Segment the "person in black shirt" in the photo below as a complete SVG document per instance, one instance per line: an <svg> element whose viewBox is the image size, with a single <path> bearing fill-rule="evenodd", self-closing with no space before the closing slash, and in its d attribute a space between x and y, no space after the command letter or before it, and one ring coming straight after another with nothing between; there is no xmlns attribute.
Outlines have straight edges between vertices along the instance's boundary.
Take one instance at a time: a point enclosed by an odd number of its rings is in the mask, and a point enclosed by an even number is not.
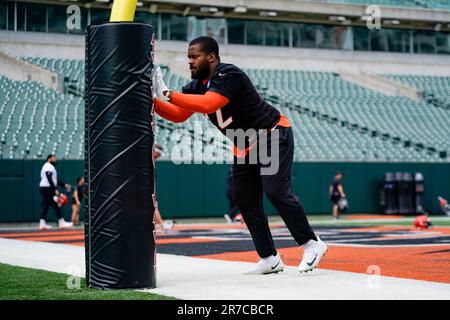
<svg viewBox="0 0 450 320"><path fill-rule="evenodd" d="M291 173L294 151L294 143L292 129L288 119L273 106L262 99L248 76L237 66L220 62L218 42L209 37L200 37L191 41L188 48L188 62L193 80L183 87L182 93L171 90L164 83L161 70L157 68L154 77L154 103L156 113L162 117L173 122L183 122L196 112L207 115L212 123L234 143L233 183L234 197L252 237L255 247L260 259L254 268L244 272L246 274L265 274L283 271L284 265L275 247L263 206L263 194L264 192L279 213L296 242L305 248L303 258L298 268L301 273L313 270L319 263L327 248L326 244L317 237L310 226L302 206L292 190ZM270 158L270 163L260 152L265 149ZM251 132L248 136L244 134L244 139L239 135L243 132Z"/></svg>
<svg viewBox="0 0 450 320"><path fill-rule="evenodd" d="M329 198L332 203L333 203L332 208L332 214L335 219L339 219L339 201L344 198L346 197L343 187L342 183L342 179L343 175L339 172L335 174L332 184L329 187Z"/></svg>
<svg viewBox="0 0 450 320"><path fill-rule="evenodd" d="M81 201L83 200L84 196L84 178L82 177L78 177L76 181L76 187L72 196L72 216L71 214L73 226L74 225L75 226L79 225L79 217L81 205Z"/></svg>

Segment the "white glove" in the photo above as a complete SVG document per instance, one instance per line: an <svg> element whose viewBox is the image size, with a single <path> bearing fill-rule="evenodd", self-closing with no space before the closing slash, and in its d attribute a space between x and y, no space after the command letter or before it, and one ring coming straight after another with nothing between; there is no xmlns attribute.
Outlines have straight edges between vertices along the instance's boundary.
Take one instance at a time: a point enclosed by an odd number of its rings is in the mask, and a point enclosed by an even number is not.
<svg viewBox="0 0 450 320"><path fill-rule="evenodd" d="M164 94L164 92L169 91L169 90L165 84L163 78L162 72L159 66L155 69L153 80L154 87L153 90L153 96L163 101L168 101L168 99Z"/></svg>

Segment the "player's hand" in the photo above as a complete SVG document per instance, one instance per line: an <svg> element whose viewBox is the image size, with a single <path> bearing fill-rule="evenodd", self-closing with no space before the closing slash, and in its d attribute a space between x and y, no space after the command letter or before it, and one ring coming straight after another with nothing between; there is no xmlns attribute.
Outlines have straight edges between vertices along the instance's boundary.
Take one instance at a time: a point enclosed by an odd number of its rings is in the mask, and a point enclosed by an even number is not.
<svg viewBox="0 0 450 320"><path fill-rule="evenodd" d="M169 91L169 90L165 83L164 84L163 76L162 72L159 66L155 69L153 81L154 85L153 91L154 90L153 94L159 99L163 101L168 101L168 99L164 94L164 92Z"/></svg>

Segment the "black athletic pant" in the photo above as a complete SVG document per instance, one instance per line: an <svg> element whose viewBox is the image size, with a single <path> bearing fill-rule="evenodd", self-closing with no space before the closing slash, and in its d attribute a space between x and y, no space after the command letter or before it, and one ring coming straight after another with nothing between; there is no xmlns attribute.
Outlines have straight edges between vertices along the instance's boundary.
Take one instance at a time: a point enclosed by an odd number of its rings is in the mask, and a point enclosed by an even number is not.
<svg viewBox="0 0 450 320"><path fill-rule="evenodd" d="M229 205L229 211L228 215L233 219L238 213L239 209L236 204L234 197L233 189L232 170L233 172L232 167L229 171L227 179L227 189L226 194L228 199Z"/></svg>
<svg viewBox="0 0 450 320"><path fill-rule="evenodd" d="M54 188L48 187L40 187L41 200L40 215L40 219L42 219L46 220L47 214L49 207L52 207L58 220L62 218L63 217L61 209L53 199L55 195L55 193Z"/></svg>
<svg viewBox="0 0 450 320"><path fill-rule="evenodd" d="M296 242L301 245L312 239L317 241L317 239L306 217L303 207L293 192L291 181L291 169L293 161L294 151L294 142L292 128L277 127L279 135L278 144L279 146L279 171L272 175L262 175L260 170L262 165L258 158L258 163L254 164L238 164L236 158L233 167L233 181L235 200L243 216L243 218L251 234L257 252L261 258L277 254L269 227L267 217L264 212L263 203L263 191L279 213ZM271 142L273 134L269 134L267 141L268 145L276 143L276 141Z"/></svg>

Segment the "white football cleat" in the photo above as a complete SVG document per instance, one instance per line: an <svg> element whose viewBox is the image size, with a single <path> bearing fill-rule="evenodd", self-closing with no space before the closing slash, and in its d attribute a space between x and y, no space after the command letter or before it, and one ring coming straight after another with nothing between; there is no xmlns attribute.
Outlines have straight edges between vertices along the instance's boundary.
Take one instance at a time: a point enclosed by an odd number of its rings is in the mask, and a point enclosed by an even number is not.
<svg viewBox="0 0 450 320"><path fill-rule="evenodd" d="M224 217L227 223L230 224L233 222L232 218L229 216L231 215L225 214Z"/></svg>
<svg viewBox="0 0 450 320"><path fill-rule="evenodd" d="M303 258L297 270L301 273L311 271L317 267L321 259L325 254L327 250L327 245L316 235L318 241L310 240L304 245L304 251Z"/></svg>
<svg viewBox="0 0 450 320"><path fill-rule="evenodd" d="M39 225L39 230L47 230L52 229L52 226L47 224L46 221L41 219Z"/></svg>
<svg viewBox="0 0 450 320"><path fill-rule="evenodd" d="M272 256L265 258L261 258L256 265L256 266L251 269L244 271L244 275L259 275L275 273L282 272L284 269L284 265L278 253L276 256Z"/></svg>
<svg viewBox="0 0 450 320"><path fill-rule="evenodd" d="M73 227L73 223L69 222L67 222L63 219L62 219L60 220L59 221L59 228L62 229Z"/></svg>
<svg viewBox="0 0 450 320"><path fill-rule="evenodd" d="M168 230L173 229L174 225L173 221L171 220L167 220L165 221L164 221L163 225L163 229Z"/></svg>

